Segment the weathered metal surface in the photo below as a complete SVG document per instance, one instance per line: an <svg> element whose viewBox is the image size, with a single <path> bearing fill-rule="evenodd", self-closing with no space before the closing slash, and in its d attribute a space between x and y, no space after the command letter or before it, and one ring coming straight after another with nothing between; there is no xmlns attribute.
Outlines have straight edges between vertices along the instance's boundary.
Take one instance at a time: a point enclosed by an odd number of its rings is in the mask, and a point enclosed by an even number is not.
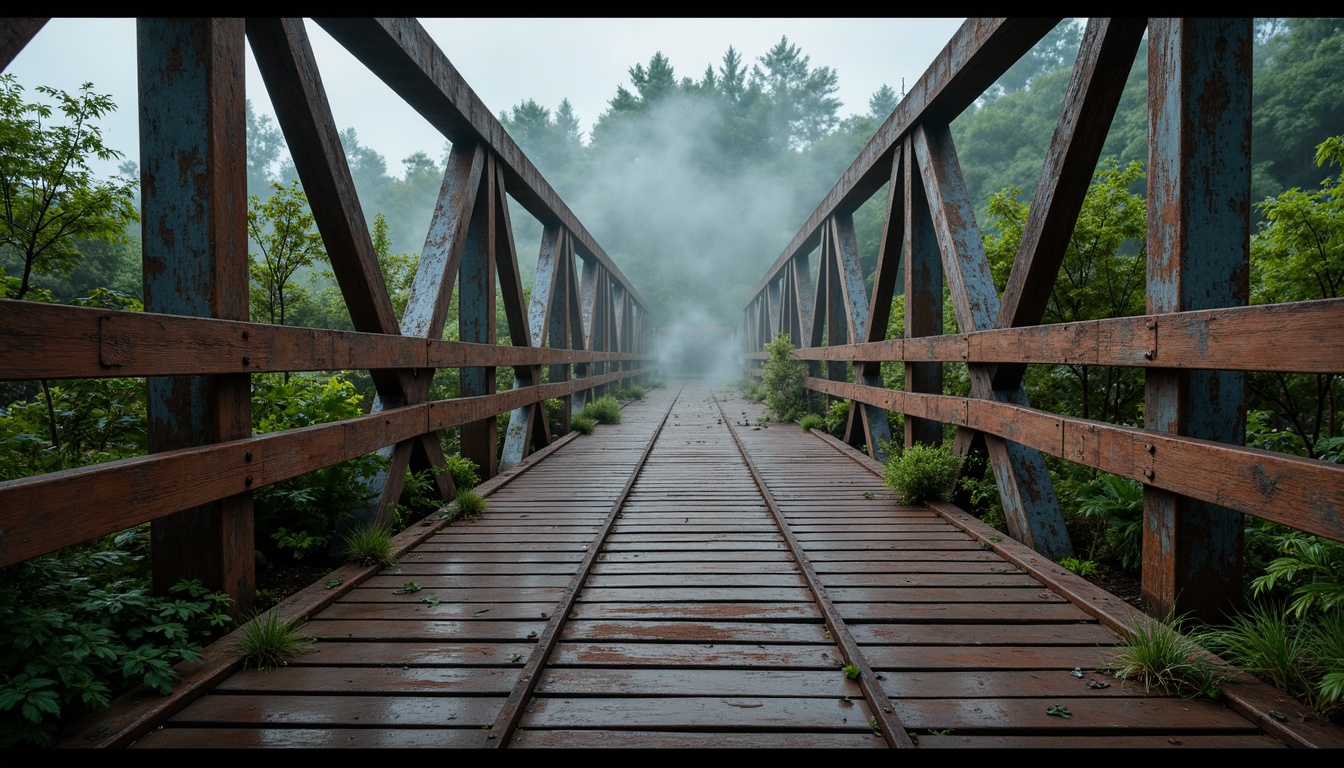
<svg viewBox="0 0 1344 768"><path fill-rule="evenodd" d="M136 27L141 136L144 302L149 311L235 320L247 320L249 295L245 187L240 169L246 164L242 114L245 48L243 24L237 20L141 20ZM232 611L248 611L254 598L252 500L248 487L235 485L231 494L219 494L217 504L181 511L150 526L154 590L163 595L181 579L201 579L210 589L225 591L236 601ZM149 451L157 452L246 437L251 433L250 378L233 371L229 375L149 378L147 389L147 434ZM83 498L63 510L89 509L96 497ZM45 500L24 509L30 515L52 502Z"/></svg>
<svg viewBox="0 0 1344 768"><path fill-rule="evenodd" d="M1014 62L1054 27L1059 19L1001 19L971 18L966 21L880 127L795 236L750 295L755 297L786 263L799 253L809 252L817 246L824 221L836 210L853 212L887 180L896 147L918 123L930 120L948 122L970 105Z"/></svg>
<svg viewBox="0 0 1344 768"><path fill-rule="evenodd" d="M500 163L509 194L544 224L559 221L577 241L586 259L593 258L629 289L636 303L645 308L647 304L513 141L489 109L480 100L422 26L413 19L320 18L315 21L453 143L481 141L490 146Z"/></svg>
<svg viewBox="0 0 1344 768"><path fill-rule="evenodd" d="M1154 20L1150 23L1149 65L1148 312L1153 313L1243 305L1249 297L1250 173L1252 34L1250 19ZM1144 596L1155 613L1190 613L1205 621L1216 621L1241 601L1242 516L1226 509L1152 489L1144 491ZM1150 369L1146 377L1144 420L1149 429L1236 444L1244 442L1244 376L1230 371L1169 371Z"/></svg>
<svg viewBox="0 0 1344 768"><path fill-rule="evenodd" d="M0 72L2 72L15 57L40 30L47 22L48 18L21 18L16 17L7 19L5 24L0 26Z"/></svg>

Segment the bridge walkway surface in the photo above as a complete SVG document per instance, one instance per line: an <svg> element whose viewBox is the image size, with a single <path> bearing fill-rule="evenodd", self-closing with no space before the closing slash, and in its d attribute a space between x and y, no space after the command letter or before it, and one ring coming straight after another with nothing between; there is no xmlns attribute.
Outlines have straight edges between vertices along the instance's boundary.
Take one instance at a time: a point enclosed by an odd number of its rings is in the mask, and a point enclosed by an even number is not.
<svg viewBox="0 0 1344 768"><path fill-rule="evenodd" d="M493 492L484 515L428 533L393 566L351 587L305 625L317 649L276 670L235 672L133 744L137 747L351 746L356 747L937 747L980 746L1279 747L1261 727L1220 703L1161 695L1103 672L1114 651L1115 635L1096 616L1118 613L1124 604L952 508L903 506L883 484L871 460L831 439L782 423L758 424L762 408L725 389L694 383L653 390L625 409L622 422L570 441Z"/></svg>

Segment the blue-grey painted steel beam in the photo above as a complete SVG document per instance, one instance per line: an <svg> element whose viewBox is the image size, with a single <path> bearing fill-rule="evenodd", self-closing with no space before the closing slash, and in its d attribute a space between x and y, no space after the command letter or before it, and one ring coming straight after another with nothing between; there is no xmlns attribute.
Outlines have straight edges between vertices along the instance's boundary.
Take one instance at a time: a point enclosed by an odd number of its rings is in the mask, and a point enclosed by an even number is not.
<svg viewBox="0 0 1344 768"><path fill-rule="evenodd" d="M137 22L143 240L143 282L146 311L235 320L250 319L245 174L245 28L242 19L152 19ZM153 587L161 595L181 579L200 578L209 589L227 592L234 600L234 612L250 611L255 597L254 552L251 491L240 486L234 496L151 523ZM214 376L151 377L148 381L148 442L151 453L247 437L251 434L250 376L241 374Z"/></svg>
<svg viewBox="0 0 1344 768"><path fill-rule="evenodd" d="M494 159L489 157L478 198L482 204L476 205L470 222L458 276L459 332L461 341L488 344L496 343L495 313L496 299L495 283L494 230L496 224ZM461 454L477 464L482 479L493 477L497 472L497 447L496 416L461 426ZM491 394L496 391L495 371L494 367L462 367L459 372L459 392L462 397Z"/></svg>
<svg viewBox="0 0 1344 768"><path fill-rule="evenodd" d="M947 126L919 126L914 132L913 147L928 200L956 318L962 333L992 328L999 314L1000 302ZM1011 536L1056 561L1073 555L1073 549L1044 459L1040 452L994 435L984 436ZM971 396L1028 406L1026 394L1020 386L1013 390L994 391L988 365L970 365Z"/></svg>
<svg viewBox="0 0 1344 768"><path fill-rule="evenodd" d="M911 150L911 142L907 139L900 154L903 162L902 181L904 205L902 211L905 238L903 247L905 311L904 320L904 337L911 338L943 334L943 274L937 239L933 232L931 216L923 185L919 181L919 171ZM905 392L943 394L943 365L937 362L905 362L904 367ZM915 444L940 445L943 439L942 426L936 421L905 415L903 429L904 445L908 447Z"/></svg>
<svg viewBox="0 0 1344 768"><path fill-rule="evenodd" d="M1245 305L1248 300L1252 51L1251 19L1151 19L1149 25L1148 313L1161 313ZM1177 612L1213 622L1239 603L1242 590L1242 514L1147 486L1144 490L1143 593L1147 609L1157 616ZM1244 374L1226 371L1181 371L1149 368L1146 373L1145 425L1148 429L1235 444L1244 442ZM1162 455L1154 455L1152 473L1163 472Z"/></svg>

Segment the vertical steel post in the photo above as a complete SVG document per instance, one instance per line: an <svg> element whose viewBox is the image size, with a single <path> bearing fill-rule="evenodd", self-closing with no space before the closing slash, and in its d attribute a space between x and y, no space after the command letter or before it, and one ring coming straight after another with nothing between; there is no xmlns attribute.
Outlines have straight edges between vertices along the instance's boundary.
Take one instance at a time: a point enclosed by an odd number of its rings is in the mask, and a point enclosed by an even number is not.
<svg viewBox="0 0 1344 768"><path fill-rule="evenodd" d="M144 296L146 311L247 321L249 306L244 88L245 31L242 19L141 19L137 26L142 195ZM151 523L153 588L161 594L182 578L200 578L210 589L226 591L234 600L234 613L251 611L255 593L252 499L249 488L239 487L236 495ZM250 376L238 375L151 377L148 382L148 450L156 452L247 437L251 434ZM248 456L259 467L261 459Z"/></svg>
<svg viewBox="0 0 1344 768"><path fill-rule="evenodd" d="M1149 204L1147 312L1162 313L1245 305L1249 295L1249 250L1252 30L1250 19L1152 19L1149 23ZM1242 514L1148 486L1144 487L1143 594L1148 610L1156 615L1181 614L1215 622L1239 603L1242 587ZM1226 371L1185 371L1149 368L1146 376L1145 425L1148 429L1235 444L1244 444L1244 374ZM1152 467L1142 479L1153 481L1164 471L1160 451L1153 451ZM1160 344L1153 352L1156 362L1162 362ZM1161 338L1160 319L1155 337Z"/></svg>

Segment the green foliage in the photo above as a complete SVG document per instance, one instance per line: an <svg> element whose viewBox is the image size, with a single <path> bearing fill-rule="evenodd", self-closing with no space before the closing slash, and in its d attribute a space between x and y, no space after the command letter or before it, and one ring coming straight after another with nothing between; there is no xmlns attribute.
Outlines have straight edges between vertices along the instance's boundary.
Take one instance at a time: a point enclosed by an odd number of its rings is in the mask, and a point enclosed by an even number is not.
<svg viewBox="0 0 1344 768"><path fill-rule="evenodd" d="M348 562L366 566L392 566L398 564L393 547L392 534L388 528L377 526L355 526L342 537L342 545Z"/></svg>
<svg viewBox="0 0 1344 768"><path fill-rule="evenodd" d="M61 386L43 387L38 398L30 402L17 402L0 411L0 481L88 465L105 461L143 455L147 449L145 384L143 379L86 379L65 381Z"/></svg>
<svg viewBox="0 0 1344 768"><path fill-rule="evenodd" d="M919 504L926 500L944 501L949 497L962 462L962 458L945 447L916 444L897 452L893 451L885 464L884 477L885 484L900 494L904 503Z"/></svg>
<svg viewBox="0 0 1344 768"><path fill-rule="evenodd" d="M273 610L263 615L253 617L240 627L238 638L231 647L231 651L243 658L244 666L262 670L268 670L287 665L289 659L314 651L312 640L301 635L300 631L305 623L301 618L286 622L281 620L277 612Z"/></svg>
<svg viewBox="0 0 1344 768"><path fill-rule="evenodd" d="M0 75L0 274L8 263L18 269L17 284L0 281L0 298L32 298L29 294L34 276L49 274L70 275L83 257L78 245L82 241L122 241L127 225L140 220L134 201L137 182L124 180L96 180L88 166L89 159L114 160L123 156L104 145L97 121L117 108L109 96L94 93L92 83L84 83L76 95L40 85L36 92L56 103L55 111L49 103L25 101L24 90L13 75ZM63 116L63 124L50 123L56 110Z"/></svg>
<svg viewBox="0 0 1344 768"><path fill-rule="evenodd" d="M454 486L460 491L473 488L480 482L479 469L478 465L470 459L462 456L458 453L446 455L446 464L453 478Z"/></svg>
<svg viewBox="0 0 1344 768"><path fill-rule="evenodd" d="M1339 165L1340 173L1321 182L1319 189L1309 192L1294 187L1257 206L1267 221L1252 238L1252 301L1258 304L1344 297L1344 136L1334 136L1317 145L1316 165ZM1274 413L1274 426L1284 426L1298 437L1299 444L1282 444L1275 449L1293 449L1315 459L1344 428L1344 380L1337 374L1252 373L1247 378L1252 410L1265 409Z"/></svg>
<svg viewBox="0 0 1344 768"><path fill-rule="evenodd" d="M831 402L824 420L825 430L835 436L841 436L848 422L850 404L849 400L837 399Z"/></svg>
<svg viewBox="0 0 1344 768"><path fill-rule="evenodd" d="M582 415L593 420L597 423L606 424L618 424L621 420L621 402L610 394L588 402L583 408Z"/></svg>
<svg viewBox="0 0 1344 768"><path fill-rule="evenodd" d="M820 414L808 414L801 418L798 422L802 429L806 431L814 429L824 429L825 425L825 420Z"/></svg>
<svg viewBox="0 0 1344 768"><path fill-rule="evenodd" d="M1228 626L1208 631L1200 640L1213 651L1252 675L1305 702L1320 714L1327 717L1344 707L1344 691L1339 684L1344 677L1344 623L1338 610L1305 617L1280 603L1270 601L1256 604L1249 611L1239 614Z"/></svg>
<svg viewBox="0 0 1344 768"><path fill-rule="evenodd" d="M464 519L473 520L478 519L487 506L487 500L480 493L473 490L463 490L458 493L456 500L456 508L457 516Z"/></svg>
<svg viewBox="0 0 1344 768"><path fill-rule="evenodd" d="M803 383L808 371L804 362L792 358L792 344L788 334L780 334L765 346L770 358L765 363L762 377L765 390L768 413L779 421L795 421L808 411L808 398Z"/></svg>
<svg viewBox="0 0 1344 768"><path fill-rule="evenodd" d="M1288 531L1277 537L1277 548L1281 555L1269 563L1264 573L1252 581L1253 592L1257 597L1278 589L1291 589L1288 612L1300 620L1312 612L1323 616L1338 615L1344 611L1344 542L1309 535L1296 531Z"/></svg>
<svg viewBox="0 0 1344 768"><path fill-rule="evenodd" d="M167 694L177 678L175 663L199 660L202 642L227 623L228 595L207 591L199 581L183 581L172 588L173 597L150 595L144 552L147 548L147 526L0 570L0 645L0 747L23 743L46 745L59 726L95 709L107 706L112 697L140 683Z"/></svg>
<svg viewBox="0 0 1344 768"><path fill-rule="evenodd" d="M1096 575L1100 569L1100 565L1094 561L1089 559L1080 559L1071 557L1060 560L1060 565L1072 572L1082 577L1087 578Z"/></svg>
<svg viewBox="0 0 1344 768"><path fill-rule="evenodd" d="M1142 314L1145 309L1146 263L1146 200L1129 190L1144 180L1142 164L1134 162L1122 168L1112 159L1102 163L1088 189L1057 279L1053 284L1042 322L1063 323ZM1059 366L1034 366L1028 370L1026 385L1034 407L1120 424L1138 424L1144 389L1141 369L1063 364ZM985 248L997 286L1004 288L1022 238L1029 210L1018 188L1007 188L989 198L989 221L999 234L986 237Z"/></svg>
<svg viewBox="0 0 1344 768"><path fill-rule="evenodd" d="M1105 527L1105 541L1121 562L1123 568L1130 571L1137 570L1142 562L1143 490L1141 484L1131 479L1103 473L1097 480L1078 494L1080 516L1094 520Z"/></svg>
<svg viewBox="0 0 1344 768"><path fill-rule="evenodd" d="M582 415L572 416L570 424L573 430L583 435L591 435L595 429L597 421L587 416Z"/></svg>
<svg viewBox="0 0 1344 768"><path fill-rule="evenodd" d="M611 391L611 395L623 403L640 399L644 396L645 392L644 388L636 385L614 387Z"/></svg>
<svg viewBox="0 0 1344 768"><path fill-rule="evenodd" d="M250 254L251 274L256 286L253 291L252 302L254 320L286 325L287 312L304 298L304 291L293 284L294 275L300 268L308 267L325 254L322 238L318 233L304 193L296 180L287 187L275 182L271 196L264 201L257 197L250 198L247 218L249 235L259 248L260 254Z"/></svg>
<svg viewBox="0 0 1344 768"><path fill-rule="evenodd" d="M384 468L387 462L375 454L370 454L257 489L254 493L255 528L258 551L267 562L279 557L298 560L327 551L341 522L352 511L368 504L372 498L364 482ZM353 384L340 374L330 376L294 375L287 381L275 373L253 376L253 411L254 431L262 433L302 427L361 416L361 398L355 391Z"/></svg>
<svg viewBox="0 0 1344 768"><path fill-rule="evenodd" d="M1184 634L1184 620L1179 618L1165 621L1143 616L1132 624L1126 637L1118 646L1111 668L1116 677L1122 680L1137 680L1143 683L1146 692L1154 688L1183 695L1217 697L1225 676L1214 661L1196 640Z"/></svg>

